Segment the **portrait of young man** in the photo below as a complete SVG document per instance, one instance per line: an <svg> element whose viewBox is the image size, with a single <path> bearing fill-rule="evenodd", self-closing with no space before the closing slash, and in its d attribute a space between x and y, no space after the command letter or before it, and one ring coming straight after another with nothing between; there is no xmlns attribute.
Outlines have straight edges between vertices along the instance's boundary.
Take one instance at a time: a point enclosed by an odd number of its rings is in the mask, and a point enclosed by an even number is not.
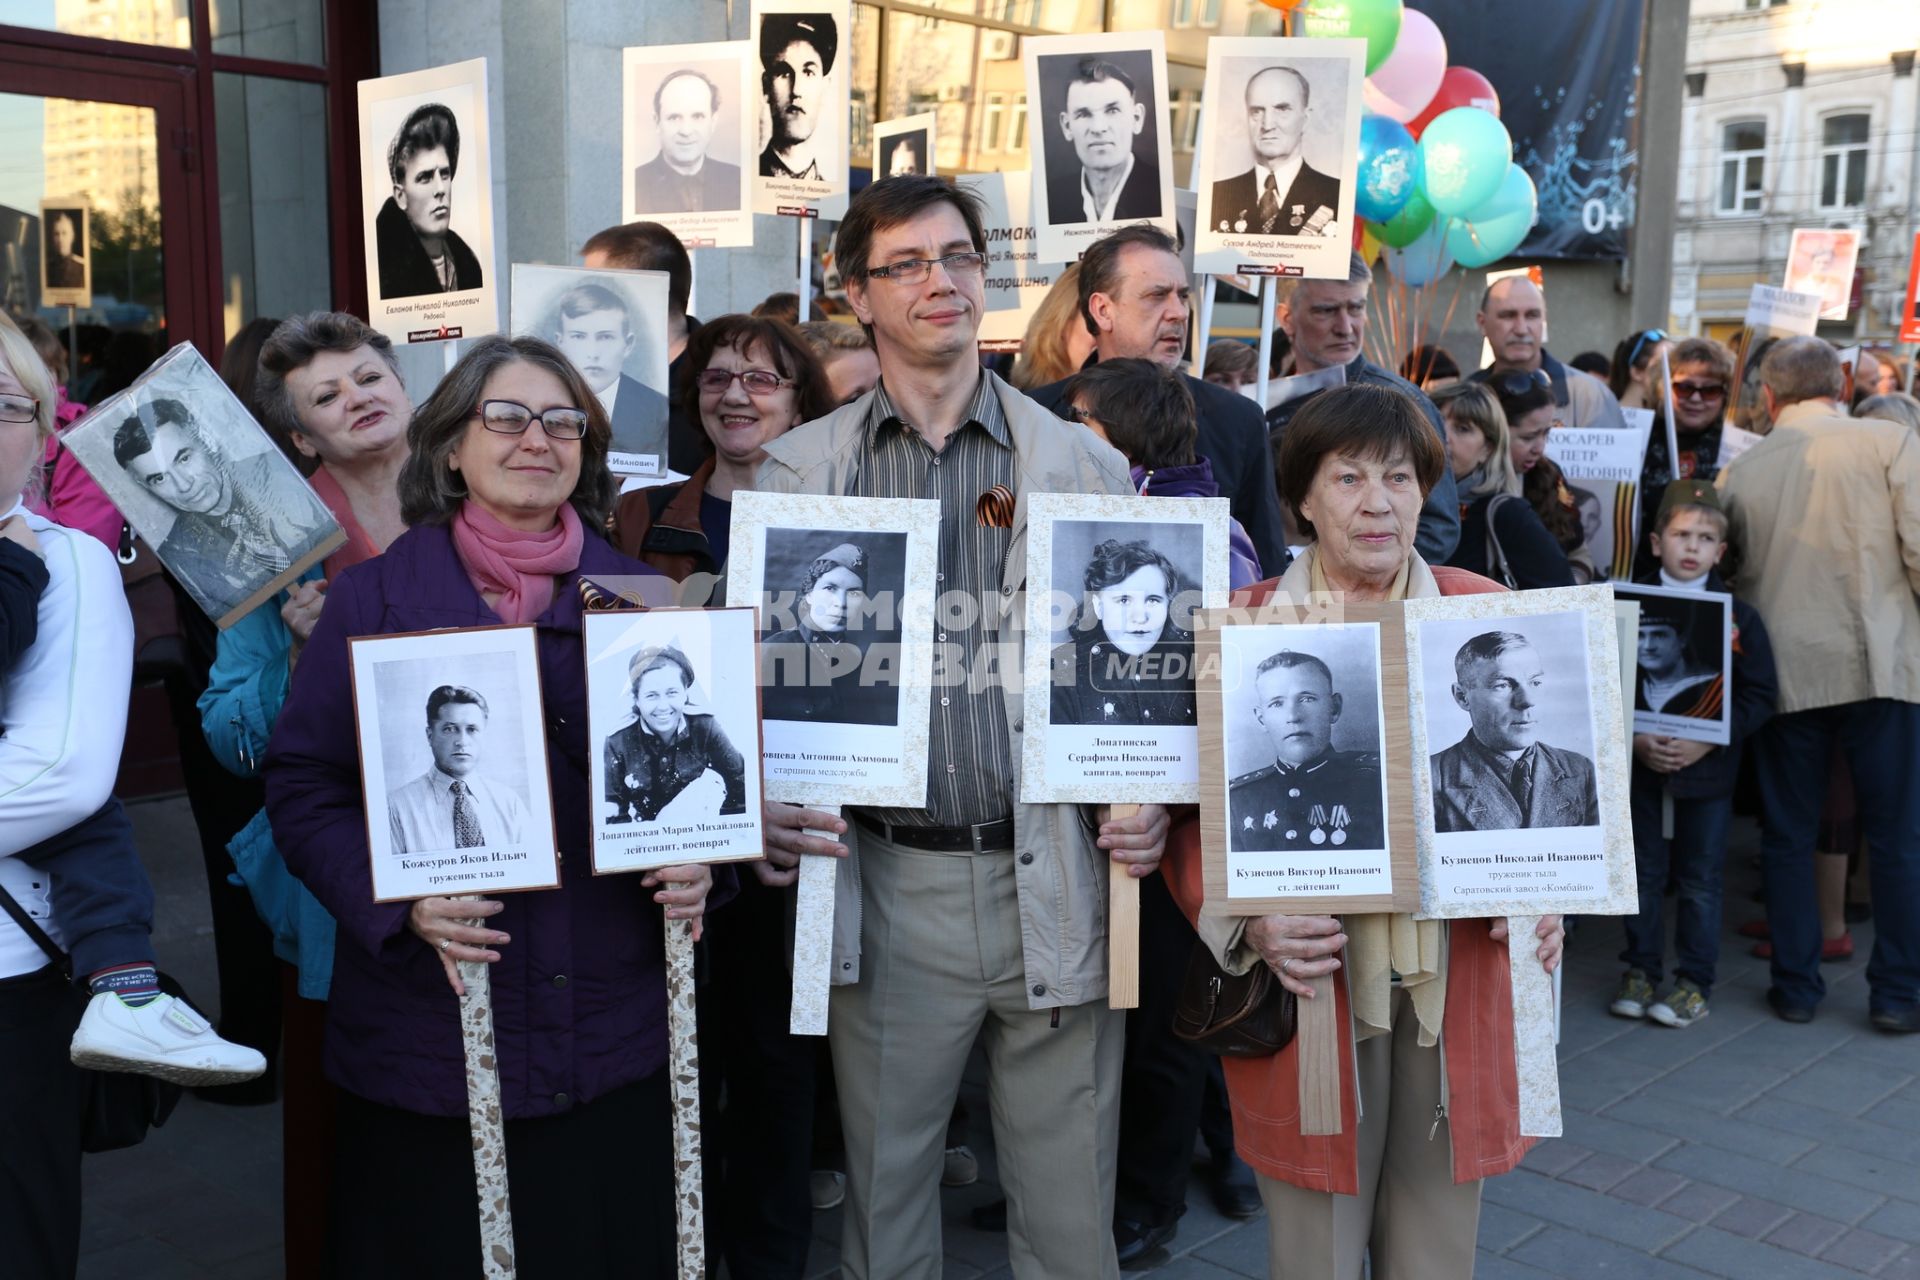
<svg viewBox="0 0 1920 1280"><path fill-rule="evenodd" d="M1316 235L1337 218L1340 206L1340 181L1307 164L1302 147L1314 110L1312 85L1306 73L1289 65L1273 65L1256 71L1245 84L1244 101L1251 168L1213 183L1211 221L1218 230L1242 234L1282 236Z"/></svg>
<svg viewBox="0 0 1920 1280"><path fill-rule="evenodd" d="M451 227L454 177L460 161L461 135L453 112L442 103L426 103L409 113L388 148L388 168L394 190L378 212L375 225L380 297L386 299L465 291L483 287L483 272L477 255Z"/></svg>
<svg viewBox="0 0 1920 1280"><path fill-rule="evenodd" d="M1052 123L1066 146L1050 145L1046 153L1049 221L1057 225L1162 217L1159 169L1147 129L1154 87L1150 81L1106 58L1055 55L1042 59L1042 78L1065 73L1066 87L1063 105Z"/></svg>
<svg viewBox="0 0 1920 1280"><path fill-rule="evenodd" d="M1552 682L1567 677L1550 675L1548 657L1527 637L1515 631L1494 630L1470 638L1455 654L1451 700L1470 717L1471 727L1461 741L1431 756L1430 763L1436 833L1598 826L1600 821L1595 768L1590 756L1542 742L1543 733L1559 727L1546 723L1544 712Z"/></svg>
<svg viewBox="0 0 1920 1280"><path fill-rule="evenodd" d="M489 706L484 696L473 688L444 684L432 690L426 701L426 734L433 763L425 773L388 793L392 855L465 848L510 847L521 843L528 822L525 804L511 789L486 778L481 771L489 738Z"/></svg>
<svg viewBox="0 0 1920 1280"><path fill-rule="evenodd" d="M722 104L719 83L697 68L678 68L667 73L652 94L652 114L659 154L634 170L635 208L653 213L728 211L741 208L740 166L715 159L710 153Z"/></svg>
<svg viewBox="0 0 1920 1280"><path fill-rule="evenodd" d="M827 13L770 13L762 18L759 46L763 86L770 122L770 138L759 158L760 177L823 182L832 181L840 158L825 153L822 144L832 142L836 132L830 128L820 137L824 109L834 100L830 80L836 64L838 33L834 15Z"/></svg>
<svg viewBox="0 0 1920 1280"><path fill-rule="evenodd" d="M669 409L668 397L622 371L639 340L630 304L616 288L588 281L572 287L559 298L553 342L577 368L607 412L611 425L610 453L659 453L663 450Z"/></svg>
<svg viewBox="0 0 1920 1280"><path fill-rule="evenodd" d="M1238 853L1345 848L1368 850L1386 847L1379 751L1335 749L1333 739L1345 708L1330 664L1313 654L1283 648L1262 659L1253 672L1251 707L1271 754L1272 763L1234 777L1229 784L1229 847ZM1373 681L1374 672L1352 673ZM1371 729L1377 745L1378 728Z"/></svg>
<svg viewBox="0 0 1920 1280"><path fill-rule="evenodd" d="M86 288L85 243L83 233L85 214L81 209L48 209L44 220L45 285L48 289L77 290Z"/></svg>

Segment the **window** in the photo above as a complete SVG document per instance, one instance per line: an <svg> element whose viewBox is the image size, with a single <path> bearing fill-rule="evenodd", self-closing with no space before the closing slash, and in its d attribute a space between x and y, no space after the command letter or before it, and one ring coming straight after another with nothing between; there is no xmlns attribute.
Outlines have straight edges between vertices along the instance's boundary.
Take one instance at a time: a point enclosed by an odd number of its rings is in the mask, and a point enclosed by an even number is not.
<svg viewBox="0 0 1920 1280"><path fill-rule="evenodd" d="M1827 118L1823 123L1819 206L1824 209L1861 207L1865 202L1867 172L1869 117L1865 114L1850 114Z"/></svg>
<svg viewBox="0 0 1920 1280"><path fill-rule="evenodd" d="M1028 116L1026 95L1023 91L1014 99L1011 109L1011 125L1008 149L1015 152L1025 151L1027 147Z"/></svg>
<svg viewBox="0 0 1920 1280"><path fill-rule="evenodd" d="M1175 93L1171 109L1170 125L1174 139L1173 146L1175 150L1192 151L1197 145L1200 117L1200 92L1193 89L1182 89Z"/></svg>
<svg viewBox="0 0 1920 1280"><path fill-rule="evenodd" d="M1195 0L1172 0L1170 20L1170 25L1177 27L1190 27L1194 24L1195 8Z"/></svg>
<svg viewBox="0 0 1920 1280"><path fill-rule="evenodd" d="M982 151L993 152L1000 150L1003 142L1007 97L1006 93L990 93L986 97L982 120Z"/></svg>
<svg viewBox="0 0 1920 1280"><path fill-rule="evenodd" d="M1720 186L1717 207L1720 214L1733 215L1757 213L1761 208L1763 190L1766 129L1762 121L1745 121L1723 125L1721 143Z"/></svg>
<svg viewBox="0 0 1920 1280"><path fill-rule="evenodd" d="M1216 27L1220 25L1222 4L1220 0L1201 0L1199 12L1199 25L1206 27Z"/></svg>

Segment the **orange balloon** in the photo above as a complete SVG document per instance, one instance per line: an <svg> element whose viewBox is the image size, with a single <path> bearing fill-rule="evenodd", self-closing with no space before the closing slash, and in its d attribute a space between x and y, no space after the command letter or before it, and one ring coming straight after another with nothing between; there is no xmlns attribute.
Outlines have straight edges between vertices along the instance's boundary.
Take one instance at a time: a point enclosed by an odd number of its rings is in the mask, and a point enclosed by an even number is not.
<svg viewBox="0 0 1920 1280"><path fill-rule="evenodd" d="M1382 251L1383 243L1373 233L1370 227L1363 223L1358 248L1363 261L1370 265L1378 260Z"/></svg>
<svg viewBox="0 0 1920 1280"><path fill-rule="evenodd" d="M1280 11L1289 13L1297 9L1303 4L1305 0L1263 0L1270 7Z"/></svg>

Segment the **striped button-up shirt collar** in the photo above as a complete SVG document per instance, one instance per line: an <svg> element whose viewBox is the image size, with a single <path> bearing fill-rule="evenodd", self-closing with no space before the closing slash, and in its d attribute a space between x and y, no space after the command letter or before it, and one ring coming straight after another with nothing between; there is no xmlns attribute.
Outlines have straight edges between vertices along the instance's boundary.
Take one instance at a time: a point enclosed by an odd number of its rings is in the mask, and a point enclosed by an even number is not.
<svg viewBox="0 0 1920 1280"><path fill-rule="evenodd" d="M978 380L975 393L962 426L978 425L997 443L1010 450L1013 446L1004 412L990 380L983 371ZM881 432L888 430L914 432L915 428L900 415L882 382L877 384L867 423L867 446L870 451L880 448L883 438Z"/></svg>

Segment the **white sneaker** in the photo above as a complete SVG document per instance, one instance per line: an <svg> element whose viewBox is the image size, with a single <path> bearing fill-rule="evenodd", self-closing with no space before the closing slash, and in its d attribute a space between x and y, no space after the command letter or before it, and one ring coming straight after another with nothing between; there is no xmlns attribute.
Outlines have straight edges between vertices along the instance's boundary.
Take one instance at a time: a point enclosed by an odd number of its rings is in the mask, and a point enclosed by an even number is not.
<svg viewBox="0 0 1920 1280"><path fill-rule="evenodd" d="M113 992L95 993L71 1041L71 1062L84 1068L151 1075L184 1086L223 1085L254 1079L264 1073L267 1061L259 1051L221 1039L204 1018L184 1002L166 993L139 1007L128 1006Z"/></svg>

